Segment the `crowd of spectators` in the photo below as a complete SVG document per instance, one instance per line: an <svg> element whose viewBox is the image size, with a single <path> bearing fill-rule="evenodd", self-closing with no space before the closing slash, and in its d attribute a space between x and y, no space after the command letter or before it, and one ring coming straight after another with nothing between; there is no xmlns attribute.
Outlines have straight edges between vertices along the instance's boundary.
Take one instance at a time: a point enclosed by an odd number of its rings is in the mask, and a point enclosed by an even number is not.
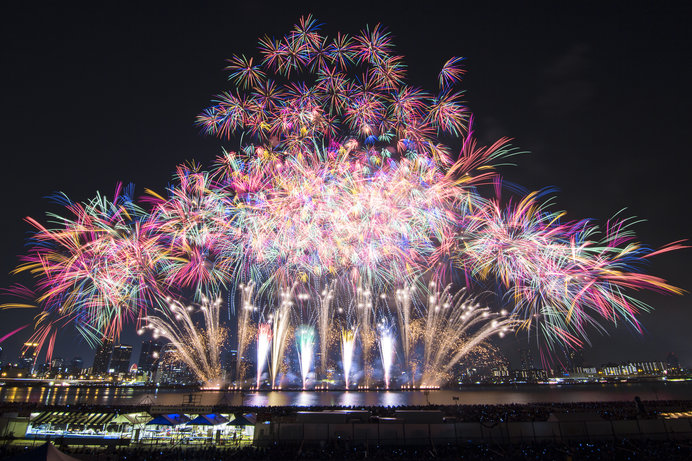
<svg viewBox="0 0 692 461"><path fill-rule="evenodd" d="M347 460L362 460L369 459L410 461L433 460L481 460L488 461L514 459L549 460L640 460L672 461L692 459L692 445L673 441L653 440L621 440L583 443L545 443L501 445L493 444L475 444L416 447L353 447L336 445L324 447L279 446L266 448L247 447L234 449L213 447L156 449L125 447L106 450L95 448L63 448L64 452L82 461L104 461L127 460L147 461L246 460L319 460L324 459ZM0 453L2 459L29 451L15 446L13 450L3 449Z"/></svg>
<svg viewBox="0 0 692 461"><path fill-rule="evenodd" d="M217 413L256 413L258 421L268 421L291 416L298 411L346 410L353 409L370 411L373 416L388 417L393 416L396 410L439 410L447 417L463 422L485 422L546 421L552 413L568 413L585 412L596 413L602 418L608 420L641 419L647 418L655 419L662 413L692 410L692 401L681 400L667 401L663 400L641 401L635 401L510 404L490 405L471 405L467 404L453 405L399 406L394 407L372 406L341 407L335 406L312 406L308 407L280 406L263 407L216 405L211 411ZM41 411L69 411L111 413L123 413L146 412L151 408L146 405L102 405L86 404L64 405L47 405L32 403L15 403L0 403L0 413L9 412L17 412L24 414Z"/></svg>
<svg viewBox="0 0 692 461"><path fill-rule="evenodd" d="M671 461L679 459L692 459L692 445L687 441L620 439L616 440L589 442L515 444L505 445L478 443L416 447L350 446L346 444L332 444L319 447L312 446L232 447L217 447L213 445L192 447L177 445L161 448L129 446L115 447L59 447L80 460L108 461L113 460L205 460L228 459L276 460L283 459L309 460L314 459L383 459L387 460L466 459L494 460L499 459L571 460L584 459L644 460L651 459ZM396 410L439 410L448 421L480 422L486 424L505 422L547 421L551 414L586 413L610 420L659 418L662 413L692 410L692 401L634 401L484 405L437 405L388 407L374 406L342 407L324 406L302 407L272 407L218 406L213 408L213 412L232 413L256 413L258 422L290 420L295 417L298 411L343 410L367 410L373 418L395 416ZM67 411L124 413L148 411L147 406L99 405L70 405L51 406L26 403L1 403L0 412L17 412L24 415L38 411ZM0 459L31 450L7 439L0 450Z"/></svg>

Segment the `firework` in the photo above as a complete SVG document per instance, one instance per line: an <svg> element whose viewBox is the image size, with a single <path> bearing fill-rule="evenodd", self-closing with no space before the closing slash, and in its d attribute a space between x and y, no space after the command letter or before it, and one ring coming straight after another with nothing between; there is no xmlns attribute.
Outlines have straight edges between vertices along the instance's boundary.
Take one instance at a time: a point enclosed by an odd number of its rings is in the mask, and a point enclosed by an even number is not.
<svg viewBox="0 0 692 461"><path fill-rule="evenodd" d="M281 294L280 305L273 314L271 319L273 331L273 340L271 350L271 381L272 387L274 389L281 364L283 363L284 353L286 345L290 322L290 314L292 305L291 298L291 293L287 290L282 290Z"/></svg>
<svg viewBox="0 0 692 461"><path fill-rule="evenodd" d="M584 341L588 341L587 331L588 327L603 330L598 318L615 323L623 321L640 330L636 314L651 308L623 292L625 288L648 289L664 292L681 293L678 289L657 278L637 272L635 267L651 255L682 248L681 244L675 243L655 252L649 250L634 242L629 220L617 220L610 222L604 232L588 221L561 223L559 218L564 214L547 211L547 203L538 203L536 194L531 194L514 206L502 208L495 202L490 202L471 218L462 235L463 255L472 276L483 279L493 274L507 290L514 304L514 312L525 319L524 328L537 324L541 335L551 348L560 343L579 348Z"/></svg>
<svg viewBox="0 0 692 461"><path fill-rule="evenodd" d="M315 331L314 327L306 325L301 325L296 331L296 346L299 358L300 369L302 381L302 387L305 391L307 384L307 380L311 367L314 353L315 337Z"/></svg>
<svg viewBox="0 0 692 461"><path fill-rule="evenodd" d="M163 277L163 285L192 289L200 296L211 292L217 293L230 279L228 270L231 264L222 258L231 254L224 243L234 231L233 220L230 212L232 204L228 194L213 185L208 173L184 166L179 166L175 177L177 184L169 188L169 198L165 200L152 192L147 199L152 208L144 224L150 233L157 236L160 243L164 248L167 256L162 262L159 272Z"/></svg>
<svg viewBox="0 0 692 461"><path fill-rule="evenodd" d="M450 285L438 291L434 283L429 288L427 299L422 315L421 343L423 344L421 386L439 386L448 381L451 369L475 348L490 337L496 334L501 337L517 325L517 320L503 312L494 314L488 307L481 307L477 300L463 289L454 294L450 293Z"/></svg>
<svg viewBox="0 0 692 461"><path fill-rule="evenodd" d="M173 347L175 358L184 363L206 387L217 387L221 385L223 376L220 360L221 351L226 338L226 330L219 325L220 298L209 299L202 294L200 306L184 305L178 301L169 299L169 306L157 308L155 314L146 318L147 324L137 332L141 335L146 329L151 330L155 338L161 337L167 339ZM196 325L193 319L193 314L201 314L203 321L201 326Z"/></svg>
<svg viewBox="0 0 692 461"><path fill-rule="evenodd" d="M385 386L388 390L390 384L391 376L391 371L396 350L395 347L394 337L386 328L382 327L380 331L379 342L382 367L384 375Z"/></svg>
<svg viewBox="0 0 692 461"><path fill-rule="evenodd" d="M240 309L236 310L237 326L237 350L236 379L238 383L242 384L244 380L246 366L244 359L247 348L252 339L251 323L251 314L258 310L255 304L254 295L254 290L255 284L251 282L246 285L242 284L240 286L241 296Z"/></svg>
<svg viewBox="0 0 692 461"><path fill-rule="evenodd" d="M267 362L269 352L272 339L272 332L271 325L267 324L260 324L258 328L257 337L257 358L256 365L257 369L256 388L259 389L261 384L261 377Z"/></svg>
<svg viewBox="0 0 692 461"><path fill-rule="evenodd" d="M393 385L392 370L399 365L407 374L396 379L397 384L413 387L439 386L447 382L454 367L472 354L485 348L489 339L495 335L503 336L514 329L520 322L516 317L505 312L493 313L489 308L480 306L479 302L464 289L452 294L450 285L438 290L432 281L428 286L410 287L396 291L396 306L406 305L409 315L406 322L396 320L402 311L389 309L388 302L389 297L385 292L379 295L359 287L344 286L333 293L338 302L335 317L336 323L325 333L329 337L337 324L340 329L340 355L344 386L348 390L354 383L361 387L372 387L374 376L381 376L386 389ZM257 335L258 374L264 367L267 351L294 341L298 356L298 362L295 368L300 374L302 388L307 388L307 377L311 369L316 340L314 323L300 325L292 336L286 333L279 339L276 334L276 322L272 331L267 324L260 324ZM302 301L306 319L316 319L315 313L321 309L319 299L313 303L308 295L302 294L297 297ZM410 350L408 355L401 354L401 363L396 362L398 347ZM327 379L326 370L316 372L316 379ZM379 348L379 364L369 349ZM391 325L404 325L396 336ZM363 334L362 329L371 330L372 338ZM325 355L338 353L326 347ZM363 370L362 379L355 374L358 369ZM372 322L376 314L381 319L376 323ZM377 306L373 299L380 299Z"/></svg>
<svg viewBox="0 0 692 461"><path fill-rule="evenodd" d="M346 389L349 389L350 385L350 376L353 363L357 329L356 331L348 329L342 331L341 340L341 345L342 367Z"/></svg>
<svg viewBox="0 0 692 461"><path fill-rule="evenodd" d="M191 329L175 301L191 293L193 304L203 306L226 290L237 326L237 381L242 384L252 343L257 345L257 387L266 364L274 387L285 363L285 346L296 339L303 387L313 354L307 326L317 333L320 349L319 376L327 376L329 349L341 331L341 359L346 387L350 385L358 343L365 385L370 386L376 374L373 357L379 345L385 384L389 385L396 356L409 383L442 383L452 367L495 333L520 328L538 332L550 348L581 347L591 330L604 331L601 322L626 323L639 330L638 314L650 307L630 296L630 289L650 289L668 293L681 293L661 279L641 273L641 262L654 255L683 247L678 242L653 252L635 242L630 220L614 220L602 231L589 221L561 222L562 216L533 194L505 205L480 195L478 186L500 184L495 167L516 152L505 138L481 147L473 136L472 117L457 87L465 71L462 57L449 58L438 75L439 92L426 92L405 82L406 65L383 26L367 27L356 35L325 36L313 16L306 16L283 37L260 39L258 56L233 55L227 62L231 88L218 95L196 121L206 134L241 140L237 151L224 151L207 170L195 163L179 166L166 195L149 191L142 205L135 203L131 188L118 188L111 201L101 195L83 203L74 203L61 194L56 198L68 209L65 217L49 214L50 226L27 218L36 231L17 271L29 271L37 277L38 294L25 293L41 310L32 340L51 352L58 329L72 323L91 344L117 337L127 321L181 322L182 334L197 336L202 355L217 354L216 339L205 339ZM467 287L497 282L513 315L493 314L462 290L452 294L445 285L463 272ZM214 366L203 366L198 373L202 381L215 381ZM377 326L396 325L397 344ZM457 154L437 137L457 139L461 146ZM300 337L291 334L292 320L303 327ZM170 323L159 330L172 334L175 329ZM235 309L235 293L239 291L240 305Z"/></svg>
<svg viewBox="0 0 692 461"><path fill-rule="evenodd" d="M332 322L334 312L331 305L334 295L334 282L329 287L324 289L321 293L319 298L319 304L317 310L317 325L319 334L320 350L320 372L323 376L326 373L328 357L327 350L329 342L329 338L332 326L331 322Z"/></svg>
<svg viewBox="0 0 692 461"><path fill-rule="evenodd" d="M73 203L62 194L55 197L58 202L66 206L69 217L48 214L55 227L49 228L30 218L26 220L37 229L29 253L15 272L28 271L38 278L37 286L41 294L35 298L42 311L32 341L38 343L40 349L48 340L50 356L56 335L61 325L74 324L91 345L96 344L104 337L117 337L126 321L141 319L146 313L147 306L155 304L159 298L157 290L160 285L157 269L166 255L157 238L140 225L138 215L145 213L131 201L131 189L123 190L118 186L112 201L99 194L87 203Z"/></svg>

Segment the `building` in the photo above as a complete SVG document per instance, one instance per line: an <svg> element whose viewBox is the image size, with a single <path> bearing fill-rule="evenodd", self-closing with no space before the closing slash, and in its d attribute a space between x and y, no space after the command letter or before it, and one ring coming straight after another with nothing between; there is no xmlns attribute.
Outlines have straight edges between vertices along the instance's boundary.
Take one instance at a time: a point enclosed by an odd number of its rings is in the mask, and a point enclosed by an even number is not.
<svg viewBox="0 0 692 461"><path fill-rule="evenodd" d="M156 371L155 381L157 384L174 385L183 385L196 383L197 381L193 374L186 365L177 359L177 352L176 347L169 343L164 346L161 351L159 365Z"/></svg>
<svg viewBox="0 0 692 461"><path fill-rule="evenodd" d="M108 367L109 372L119 374L126 374L129 372L131 355L132 355L133 346L122 344L114 346L111 356L110 363Z"/></svg>
<svg viewBox="0 0 692 461"><path fill-rule="evenodd" d="M532 370L535 368L532 354L531 349L525 348L519 350L520 354L520 365L521 365L520 369L525 371Z"/></svg>
<svg viewBox="0 0 692 461"><path fill-rule="evenodd" d="M669 352L666 359L667 368L671 370L676 370L680 368L679 365L679 360L677 356L674 352Z"/></svg>
<svg viewBox="0 0 692 461"><path fill-rule="evenodd" d="M226 366L226 380L229 382L233 382L236 378L235 374L237 367L238 362L237 349L231 349L227 357ZM315 363L320 363L318 357ZM319 352L317 355L319 356Z"/></svg>
<svg viewBox="0 0 692 461"><path fill-rule="evenodd" d="M583 353L581 350L571 349L568 354L568 359L569 365L571 370L575 370L579 368L584 368L584 362Z"/></svg>
<svg viewBox="0 0 692 461"><path fill-rule="evenodd" d="M23 346L20 353L19 358L19 362L18 367L24 369L29 370L30 373L33 369L34 365L38 352L38 343L25 342Z"/></svg>
<svg viewBox="0 0 692 461"><path fill-rule="evenodd" d="M83 371L84 365L83 367L83 362L82 358L77 356L73 358L69 365L68 372L71 375L77 376L81 374Z"/></svg>
<svg viewBox="0 0 692 461"><path fill-rule="evenodd" d="M542 369L531 369L527 370L521 369L523 370L513 370L513 382L518 383L538 383L547 381L547 372Z"/></svg>
<svg viewBox="0 0 692 461"><path fill-rule="evenodd" d="M497 384L509 382L510 378L510 372L509 367L505 364L501 364L491 370L491 382Z"/></svg>
<svg viewBox="0 0 692 461"><path fill-rule="evenodd" d="M109 365L113 348L113 341L110 339L104 339L100 346L97 348L92 369L92 374L103 374L107 373L109 369Z"/></svg>
<svg viewBox="0 0 692 461"><path fill-rule="evenodd" d="M615 377L622 378L640 376L661 376L667 369L666 364L660 361L651 361L647 362L630 362L619 364L607 364L602 367L602 374L606 377Z"/></svg>
<svg viewBox="0 0 692 461"><path fill-rule="evenodd" d="M55 374L59 374L63 372L64 368L64 361L62 357L58 356L54 356L51 361L50 363L50 367L51 371Z"/></svg>
<svg viewBox="0 0 692 461"><path fill-rule="evenodd" d="M161 342L150 340L143 342L138 361L138 372L154 373L157 367L163 345Z"/></svg>

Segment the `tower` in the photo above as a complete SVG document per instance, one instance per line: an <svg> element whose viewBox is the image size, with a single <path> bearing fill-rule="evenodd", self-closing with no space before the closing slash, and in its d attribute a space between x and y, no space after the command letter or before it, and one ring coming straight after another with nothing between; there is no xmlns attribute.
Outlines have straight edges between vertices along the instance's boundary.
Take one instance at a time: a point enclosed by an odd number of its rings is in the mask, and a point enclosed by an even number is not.
<svg viewBox="0 0 692 461"><path fill-rule="evenodd" d="M36 357L38 353L38 343L25 342L23 346L19 358L19 367L29 370L30 374L33 369Z"/></svg>
<svg viewBox="0 0 692 461"><path fill-rule="evenodd" d="M121 373L126 374L129 372L131 355L132 355L133 346L124 344L120 344L113 347L113 351L111 357L110 364L108 368L110 370L117 374Z"/></svg>
<svg viewBox="0 0 692 461"><path fill-rule="evenodd" d="M111 356L113 349L113 340L106 338L97 349L92 369L93 374L103 374L107 373Z"/></svg>
<svg viewBox="0 0 692 461"><path fill-rule="evenodd" d="M531 349L527 348L523 348L519 350L520 354L520 358L521 370L531 370L535 368L534 366L533 357L531 351Z"/></svg>
<svg viewBox="0 0 692 461"><path fill-rule="evenodd" d="M163 344L159 342L151 340L143 341L138 362L138 370L149 373L153 373L157 368Z"/></svg>

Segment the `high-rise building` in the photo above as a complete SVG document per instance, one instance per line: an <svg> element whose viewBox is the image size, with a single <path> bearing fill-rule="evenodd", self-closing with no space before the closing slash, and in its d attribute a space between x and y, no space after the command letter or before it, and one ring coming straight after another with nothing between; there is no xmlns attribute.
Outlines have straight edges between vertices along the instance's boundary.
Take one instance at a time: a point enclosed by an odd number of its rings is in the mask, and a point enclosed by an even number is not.
<svg viewBox="0 0 692 461"><path fill-rule="evenodd" d="M667 356L666 361L668 368L672 370L679 369L679 360L677 356L674 352L670 352Z"/></svg>
<svg viewBox="0 0 692 461"><path fill-rule="evenodd" d="M20 353L19 358L19 368L23 368L29 370L30 373L33 368L36 357L38 353L38 343L25 342L23 346Z"/></svg>
<svg viewBox="0 0 692 461"><path fill-rule="evenodd" d="M125 374L129 372L130 362L133 347L130 345L121 344L114 346L111 356L110 364L108 368L110 372L117 373L115 374L121 373Z"/></svg>
<svg viewBox="0 0 692 461"><path fill-rule="evenodd" d="M531 351L532 350L528 348L520 349L520 358L521 370L531 370L535 368Z"/></svg>
<svg viewBox="0 0 692 461"><path fill-rule="evenodd" d="M227 376L230 382L236 379L236 372L238 361L238 355L236 349L232 349L228 357L227 367L226 368L227 372ZM320 363L318 359L316 363Z"/></svg>
<svg viewBox="0 0 692 461"><path fill-rule="evenodd" d="M143 341L138 363L138 370L149 373L155 372L156 370L162 349L163 344L157 341L149 340L144 342Z"/></svg>
<svg viewBox="0 0 692 461"><path fill-rule="evenodd" d="M64 361L62 357L58 356L54 356L51 361L50 363L50 367L52 370L52 372L58 374L62 372L64 367Z"/></svg>
<svg viewBox="0 0 692 461"><path fill-rule="evenodd" d="M194 376L183 362L176 359L177 352L176 347L169 343L162 347L160 362L156 372L155 382L159 384L188 384L196 382Z"/></svg>
<svg viewBox="0 0 692 461"><path fill-rule="evenodd" d="M571 349L568 354L570 368L573 370L578 368L582 368L584 365L584 361L583 354L581 350Z"/></svg>
<svg viewBox="0 0 692 461"><path fill-rule="evenodd" d="M92 373L97 374L104 374L108 372L111 356L113 349L113 341L110 339L104 339L99 347L97 348L92 369Z"/></svg>
<svg viewBox="0 0 692 461"><path fill-rule="evenodd" d="M70 363L68 372L72 375L76 376L81 374L83 370L83 362L82 358L77 356L78 357L74 357Z"/></svg>

